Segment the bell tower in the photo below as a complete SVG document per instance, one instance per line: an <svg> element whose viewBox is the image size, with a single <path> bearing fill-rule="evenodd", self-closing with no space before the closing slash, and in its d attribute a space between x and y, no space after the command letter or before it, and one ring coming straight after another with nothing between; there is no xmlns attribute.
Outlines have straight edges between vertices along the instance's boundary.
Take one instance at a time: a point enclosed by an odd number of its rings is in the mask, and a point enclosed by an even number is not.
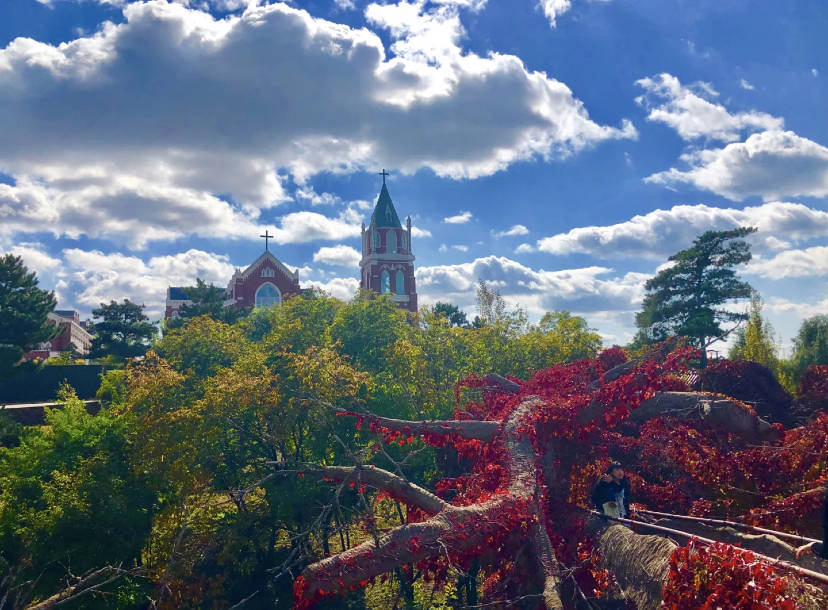
<svg viewBox="0 0 828 610"><path fill-rule="evenodd" d="M381 294L389 294L391 299L401 308L413 312L417 312L417 298L414 274L414 257L411 247L411 218L407 218L406 229L402 226L389 194L386 183L387 172L383 169L380 173L383 181L380 193L368 228L362 227L362 258L360 263L361 277L360 286L364 289L372 290Z"/></svg>

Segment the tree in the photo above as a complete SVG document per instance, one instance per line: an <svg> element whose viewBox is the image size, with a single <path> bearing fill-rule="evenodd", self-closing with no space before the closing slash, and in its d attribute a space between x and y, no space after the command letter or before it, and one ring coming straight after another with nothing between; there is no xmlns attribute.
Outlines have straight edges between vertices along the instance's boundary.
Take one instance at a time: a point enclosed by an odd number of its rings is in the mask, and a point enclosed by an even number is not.
<svg viewBox="0 0 828 610"><path fill-rule="evenodd" d="M441 302L437 302L432 308L432 314L441 315L446 318L451 326L458 327L467 328L469 325L466 313L461 310L454 304Z"/></svg>
<svg viewBox="0 0 828 610"><path fill-rule="evenodd" d="M215 320L231 324L245 317L252 309L233 306L225 307L226 295L225 290L211 283L208 284L198 277L196 286L186 287L184 291L190 303L182 305L178 312L178 316L166 320L166 328L179 328L185 324L191 319L205 314Z"/></svg>
<svg viewBox="0 0 828 610"><path fill-rule="evenodd" d="M123 361L143 355L147 350L151 341L156 335L156 328L143 312L144 306L135 303L125 298L121 304L113 300L108 304L101 303L101 307L92 311L92 315L96 321L94 325L94 337L89 356L95 358L110 356L119 361Z"/></svg>
<svg viewBox="0 0 828 610"><path fill-rule="evenodd" d="M711 554L697 552L693 542L683 547L657 535L639 535L624 526L599 519L585 524L590 489L612 459L635 467L632 476L636 502L683 514L742 515L745 522L799 528L815 529L823 488L824 443L828 440L828 417L824 416L805 427L787 431L761 419L742 404L726 397L690 391L681 379L696 349L687 347L671 353L669 345L661 345L639 360L623 362L623 353L551 367L522 384L506 384L473 376L460 383L471 390L487 389L456 409L454 420L403 421L360 411L340 412L354 418L379 456L386 445L455 447L471 471L435 482L436 494L404 477L400 461L387 470L366 463L364 453L353 466L308 466L298 471L338 490L346 486L374 489L408 507L408 517L401 525L379 531L371 528L377 515L366 506L365 527L371 535L360 544L337 553L316 554L294 583L295 607L329 604L397 569L416 570L418 578L434 587L447 587L452 573L479 570L486 604L529 598L544 608L576 607L586 594L630 600L639 608L658 608L663 597L679 608L698 607L698 598L718 607L730 607L730 602L757 608L793 607L785 590L796 585L775 569L777 552L791 562L792 548L768 537L743 535L712 526L659 524L682 529L687 537L716 535L745 546L713 545ZM614 572L620 591L612 592L606 570ZM825 604L825 594L815 593L819 603ZM741 569L752 561L757 570Z"/></svg>
<svg viewBox="0 0 828 610"><path fill-rule="evenodd" d="M746 327L737 329L735 343L731 348L728 356L730 360L745 360L761 364L773 371L777 371L779 362L775 342L775 335L773 327L762 315L762 299L755 291L751 297Z"/></svg>
<svg viewBox="0 0 828 610"><path fill-rule="evenodd" d="M679 252L669 258L671 265L646 282L643 310L636 315L636 324L639 329L635 342L640 345L661 341L672 335L686 336L700 350L702 367L707 365L706 349L709 345L735 329L738 324L748 318L748 314L729 311L721 306L729 301L749 297L753 291L750 285L737 278L734 268L749 261L751 257L748 243L742 239L757 230L749 226L726 231L708 231L697 238L691 248ZM730 329L724 330L721 324L734 324Z"/></svg>
<svg viewBox="0 0 828 610"><path fill-rule="evenodd" d="M60 328L46 319L54 309L56 304L54 293L38 288L38 281L35 273L29 271L22 261L21 257L7 254L0 257L0 377L8 374L13 366L18 363L24 353L53 338L60 332Z"/></svg>
<svg viewBox="0 0 828 610"><path fill-rule="evenodd" d="M476 318L474 323L491 325L503 320L507 314L505 301L498 290L490 288L485 281L481 279L478 282L477 292L476 296L480 322L478 323Z"/></svg>
<svg viewBox="0 0 828 610"><path fill-rule="evenodd" d="M809 367L813 365L828 365L828 315L820 314L804 319L794 340L794 348L791 357L782 364L783 372L789 377L791 389L796 388L799 384Z"/></svg>

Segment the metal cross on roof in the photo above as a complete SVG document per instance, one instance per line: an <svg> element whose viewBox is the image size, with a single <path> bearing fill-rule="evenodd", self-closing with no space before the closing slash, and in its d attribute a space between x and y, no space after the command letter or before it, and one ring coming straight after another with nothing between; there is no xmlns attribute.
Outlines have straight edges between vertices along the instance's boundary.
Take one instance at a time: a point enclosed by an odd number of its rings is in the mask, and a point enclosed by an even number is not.
<svg viewBox="0 0 828 610"><path fill-rule="evenodd" d="M269 235L267 230L266 230L265 234L259 236L265 239L266 247L266 251L269 251L268 242L269 239L274 237L273 235Z"/></svg>
<svg viewBox="0 0 828 610"><path fill-rule="evenodd" d="M386 176L391 175L383 169L382 170L382 171L378 173L378 174L382 176L383 181L383 185L385 185L385 180Z"/></svg>

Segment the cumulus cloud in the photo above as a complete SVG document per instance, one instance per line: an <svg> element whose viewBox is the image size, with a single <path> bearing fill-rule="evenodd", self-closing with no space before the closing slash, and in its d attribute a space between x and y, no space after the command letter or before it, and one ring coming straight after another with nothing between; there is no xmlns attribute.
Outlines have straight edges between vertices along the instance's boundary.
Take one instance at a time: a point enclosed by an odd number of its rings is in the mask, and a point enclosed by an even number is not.
<svg viewBox="0 0 828 610"><path fill-rule="evenodd" d="M355 278L344 278L336 277L324 282L318 280L302 281L302 287L314 287L322 290L334 297L344 301L350 300L359 288L359 280Z"/></svg>
<svg viewBox="0 0 828 610"><path fill-rule="evenodd" d="M261 211L288 200L282 180L289 175L301 185L317 172L350 173L374 166L378 159L407 174L428 167L441 176L474 178L491 174L523 159L564 157L603 140L637 136L629 121L617 128L596 124L566 85L543 73L528 70L516 56L496 53L481 56L463 49L459 8L475 8L480 2L402 2L365 9L371 27L387 30L394 44L387 50L376 33L320 19L284 3L254 5L222 19L180 4L154 0L124 5L125 23L102 25L100 31L57 46L19 37L0 50L0 170L16 179L0 203L4 230L33 232L32 209L58 234L119 238L131 233L134 246L152 240L172 240L189 233L207 236L258 236Z"/></svg>
<svg viewBox="0 0 828 610"><path fill-rule="evenodd" d="M106 254L98 250L86 250L71 248L63 251L63 265L59 274L59 293L76 295L68 304L85 311L98 307L100 303L127 298L135 302L145 304L147 314L151 317L160 317L163 313L167 285L192 285L198 277L222 287L226 286L235 269L226 256L193 249L173 255L151 257L146 261L136 256L114 253Z"/></svg>
<svg viewBox="0 0 828 610"><path fill-rule="evenodd" d="M766 308L775 313L781 314L792 315L800 319L804 319L819 314L824 314L828 309L828 298L824 298L817 302L798 302L779 297L771 297L765 304Z"/></svg>
<svg viewBox="0 0 828 610"><path fill-rule="evenodd" d="M486 256L467 263L421 267L416 272L418 291L423 301L449 300L463 307L473 307L475 300L477 281L482 279L499 290L506 300L519 305L536 314L549 310L562 309L585 313L600 311L630 311L637 307L643 295L643 284L650 275L636 273L614 274L611 268L597 266L555 271L535 270L506 257Z"/></svg>
<svg viewBox="0 0 828 610"><path fill-rule="evenodd" d="M332 247L324 247L319 249L313 256L313 261L329 265L358 268L361 258L361 254L355 249L349 246L341 245L337 245Z"/></svg>
<svg viewBox="0 0 828 610"><path fill-rule="evenodd" d="M431 231L424 229L419 228L415 226L412 226L411 231L412 237L417 238L423 238L432 237Z"/></svg>
<svg viewBox="0 0 828 610"><path fill-rule="evenodd" d="M680 158L691 167L684 171L674 168L648 176L644 181L670 186L680 183L686 183L700 189L708 190L732 200L740 200L756 195L766 200L794 196L825 197L828 193L828 148L788 131L768 131L751 135L745 142L728 144L725 148L687 153Z"/></svg>
<svg viewBox="0 0 828 610"><path fill-rule="evenodd" d="M493 236L496 238L511 236L527 235L529 232L528 228L520 224L515 224L510 229L503 231L497 232L493 232Z"/></svg>
<svg viewBox="0 0 828 610"><path fill-rule="evenodd" d="M772 249L787 247L788 240L798 241L828 236L828 212L812 208L799 203L773 202L741 209L712 207L705 205L679 205L666 210L656 210L621 223L611 225L581 227L539 240L537 244L539 250L553 254L584 253L603 258L630 257L661 259L691 244L694 238L708 230L724 230L742 226L756 226L759 231L752 239L761 247Z"/></svg>
<svg viewBox="0 0 828 610"><path fill-rule="evenodd" d="M645 94L637 98L637 102L649 111L647 120L661 122L675 129L684 140L706 138L730 142L740 139L740 132L747 131L779 130L785 125L783 119L759 112L753 111L732 114L723 105L715 103L704 97L717 97L718 93L708 83L698 83L692 88L682 85L678 78L665 72L655 76L641 79L635 82L645 90ZM752 88L748 82L743 80L741 85L746 88Z"/></svg>
<svg viewBox="0 0 828 610"><path fill-rule="evenodd" d="M535 251L535 247L528 243L522 243L515 249L515 253L530 253Z"/></svg>
<svg viewBox="0 0 828 610"><path fill-rule="evenodd" d="M748 90L753 90L756 88L750 82L743 78L740 81L740 85L743 89Z"/></svg>
<svg viewBox="0 0 828 610"><path fill-rule="evenodd" d="M555 28L557 24L557 18L570 10L572 4L572 0L538 0L538 5L542 10L552 28ZM611 0L595 0L598 1L608 2Z"/></svg>
<svg viewBox="0 0 828 610"><path fill-rule="evenodd" d="M444 223L453 224L463 224L467 223L471 220L472 216L471 212L465 211L455 215L444 218L443 221Z"/></svg>
<svg viewBox="0 0 828 610"><path fill-rule="evenodd" d="M745 272L772 279L778 279L798 277L816 277L828 275L828 248L822 245L803 249L782 251L771 258L754 257Z"/></svg>
<svg viewBox="0 0 828 610"><path fill-rule="evenodd" d="M13 246L10 250L11 253L21 258L25 266L31 271L33 271L39 276L51 271L60 266L61 262L59 259L53 257L42 250L39 244L29 243L23 243Z"/></svg>

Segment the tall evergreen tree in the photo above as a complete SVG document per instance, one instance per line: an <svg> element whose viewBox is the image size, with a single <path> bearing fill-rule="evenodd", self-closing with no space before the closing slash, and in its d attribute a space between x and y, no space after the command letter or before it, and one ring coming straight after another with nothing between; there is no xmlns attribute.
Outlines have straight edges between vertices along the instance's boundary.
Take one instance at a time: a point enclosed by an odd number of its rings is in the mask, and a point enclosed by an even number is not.
<svg viewBox="0 0 828 610"><path fill-rule="evenodd" d="M183 289L190 303L184 305L179 309L178 316L166 321L166 328L180 328L190 319L202 315L206 315L217 321L233 324L251 312L250 308L230 307L225 307L226 294L225 290L211 283L209 284L197 277L197 285Z"/></svg>
<svg viewBox="0 0 828 610"><path fill-rule="evenodd" d="M55 293L39 289L36 274L29 271L19 256L7 254L0 257L0 376L8 372L18 362L25 352L54 337L60 332L60 328L46 319L54 309L56 305Z"/></svg>
<svg viewBox="0 0 828 610"><path fill-rule="evenodd" d="M469 325L466 313L458 308L458 306L450 303L442 302L437 302L432 308L432 312L437 315L440 315L446 318L451 326L465 328L469 327Z"/></svg>
<svg viewBox="0 0 828 610"><path fill-rule="evenodd" d="M697 238L691 247L670 257L671 265L646 282L643 310L636 315L636 325L640 328L634 343L645 344L660 341L671 335L684 335L702 352L702 367L707 365L706 349L711 343L732 330L740 322L748 319L747 313L732 312L722 307L727 301L749 297L753 291L750 285L737 278L734 268L749 261L751 257L749 244L742 239L757 230L749 226L731 230L706 232ZM730 329L723 329L722 324L734 324Z"/></svg>
<svg viewBox="0 0 828 610"><path fill-rule="evenodd" d="M150 342L156 334L156 329L143 312L144 306L134 303L127 298L120 303L113 300L108 304L101 303L101 307L92 311L92 315L95 319L94 328L95 335L89 357L93 358L110 356L121 361L143 355L148 348Z"/></svg>
<svg viewBox="0 0 828 610"><path fill-rule="evenodd" d="M794 340L794 348L790 359L783 363L783 373L789 378L791 389L795 389L799 384L808 367L812 365L828 365L828 315L820 314L804 320Z"/></svg>

